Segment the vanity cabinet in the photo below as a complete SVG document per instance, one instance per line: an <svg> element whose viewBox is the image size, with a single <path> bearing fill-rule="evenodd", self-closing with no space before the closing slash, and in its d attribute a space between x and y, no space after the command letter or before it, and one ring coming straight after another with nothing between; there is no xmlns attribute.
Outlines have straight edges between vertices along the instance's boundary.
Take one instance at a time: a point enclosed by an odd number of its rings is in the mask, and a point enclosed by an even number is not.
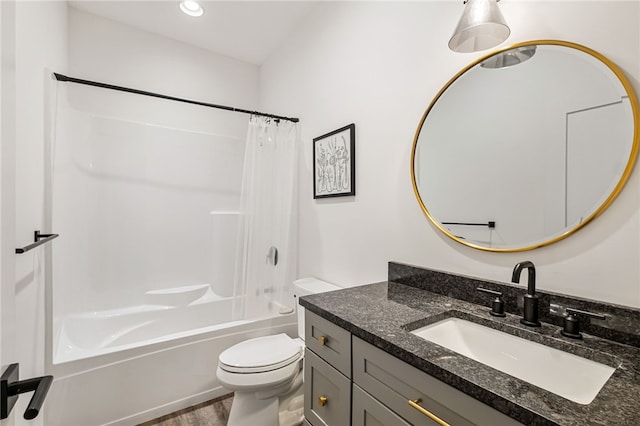
<svg viewBox="0 0 640 426"><path fill-rule="evenodd" d="M347 378L351 378L351 334L346 330L311 312L305 312L305 343L306 349L310 350L332 366Z"/></svg>
<svg viewBox="0 0 640 426"><path fill-rule="evenodd" d="M346 426L350 425L351 407L351 334L338 326L306 310L305 315L305 340L304 383L304 412L306 420L313 426L322 426L327 425Z"/></svg>
<svg viewBox="0 0 640 426"><path fill-rule="evenodd" d="M409 424L380 402L371 396L354 383L352 397L352 425L381 426L387 426L391 425L398 426L411 426Z"/></svg>
<svg viewBox="0 0 640 426"><path fill-rule="evenodd" d="M477 400L370 344L353 335L352 339L353 375L353 383L364 390L410 424L419 425L435 425L449 424L459 426L484 425L499 425L503 426L520 425L520 423ZM368 423L358 423L354 421L353 426L360 426Z"/></svg>
<svg viewBox="0 0 640 426"><path fill-rule="evenodd" d="M307 310L305 320L306 327L305 336L306 349L305 356L304 388L305 394L305 418L313 426L430 425L444 425L449 424L458 426L481 425L499 425L503 426L520 425L518 422L477 400L370 344L332 323Z"/></svg>

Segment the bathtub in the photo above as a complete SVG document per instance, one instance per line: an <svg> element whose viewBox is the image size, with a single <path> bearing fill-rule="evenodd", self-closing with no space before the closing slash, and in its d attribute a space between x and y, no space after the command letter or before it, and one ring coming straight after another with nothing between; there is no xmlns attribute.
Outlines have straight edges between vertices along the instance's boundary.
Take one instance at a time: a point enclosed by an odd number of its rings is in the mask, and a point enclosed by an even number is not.
<svg viewBox="0 0 640 426"><path fill-rule="evenodd" d="M73 313L54 320L54 346L53 363L57 364L129 349L243 324L249 321L232 321L234 298L217 296L208 284L204 284L149 291L145 293L144 298L147 304L90 312Z"/></svg>
<svg viewBox="0 0 640 426"><path fill-rule="evenodd" d="M144 303L127 307L90 312L78 312L54 319L49 368L55 379L43 410L44 424L69 426L116 425L134 425L229 393L218 381L215 374L218 356L226 348L245 339L284 332L292 336L296 334L296 317L295 313L248 321L244 320L231 321L234 298L216 295L207 283L176 288L147 291L143 297Z"/></svg>

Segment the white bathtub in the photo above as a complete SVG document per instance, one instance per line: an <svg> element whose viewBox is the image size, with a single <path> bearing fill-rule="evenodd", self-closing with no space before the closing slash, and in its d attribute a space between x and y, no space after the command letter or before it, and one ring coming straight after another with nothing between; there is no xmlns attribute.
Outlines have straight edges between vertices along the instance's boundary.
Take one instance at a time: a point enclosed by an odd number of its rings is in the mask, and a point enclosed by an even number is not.
<svg viewBox="0 0 640 426"><path fill-rule="evenodd" d="M54 341L53 364L57 364L129 349L243 324L249 321L232 321L233 297L218 297L207 284L150 291L145 293L146 304L98 311L75 313L54 320Z"/></svg>
<svg viewBox="0 0 640 426"><path fill-rule="evenodd" d="M144 296L145 304L115 309L70 314L54 321L50 372L55 378L44 409L44 424L53 426L134 425L228 393L217 380L215 373L218 355L226 348L245 339L284 332L294 336L296 332L296 314L281 315L253 321L231 321L233 298L216 296L207 284L147 292Z"/></svg>

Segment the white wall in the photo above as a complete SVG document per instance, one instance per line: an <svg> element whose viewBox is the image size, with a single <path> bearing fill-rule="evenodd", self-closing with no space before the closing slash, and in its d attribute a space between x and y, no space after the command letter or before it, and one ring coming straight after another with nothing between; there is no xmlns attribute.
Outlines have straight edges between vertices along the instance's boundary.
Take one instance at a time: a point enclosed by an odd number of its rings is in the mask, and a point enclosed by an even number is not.
<svg viewBox="0 0 640 426"><path fill-rule="evenodd" d="M1 56L0 81L0 367L3 371L10 364L16 362L15 352L15 279L15 170L15 6L14 2L0 2L0 52ZM1 423L12 426L15 424L13 414Z"/></svg>
<svg viewBox="0 0 640 426"><path fill-rule="evenodd" d="M75 9L69 8L69 73L74 77L92 80L207 102L251 109L257 107L259 91L259 71L258 67L143 31ZM234 118L238 113L220 111Z"/></svg>
<svg viewBox="0 0 640 426"><path fill-rule="evenodd" d="M640 303L640 204L639 173L635 171L621 195L604 214L574 235L551 246L524 253L492 253L475 250L456 243L437 231L424 216L413 194L410 176L410 152L415 131L422 114L438 91L455 73L485 53L461 54L448 51L447 42L464 7L457 1L437 2L335 2L321 5L280 50L263 65L261 75L262 109L283 111L301 117L303 142L301 165L299 276L311 275L344 285L355 285L384 280L388 261L392 260L500 281L509 281L513 265L522 260L532 260L538 268L538 288L637 307ZM511 36L502 46L533 39L561 39L585 45L605 55L623 69L638 93L640 74L640 2L616 2L504 1L499 5L512 30ZM312 138L350 123L356 123L356 167L357 195L353 198L312 200ZM464 111L460 111L460 122L464 121Z"/></svg>

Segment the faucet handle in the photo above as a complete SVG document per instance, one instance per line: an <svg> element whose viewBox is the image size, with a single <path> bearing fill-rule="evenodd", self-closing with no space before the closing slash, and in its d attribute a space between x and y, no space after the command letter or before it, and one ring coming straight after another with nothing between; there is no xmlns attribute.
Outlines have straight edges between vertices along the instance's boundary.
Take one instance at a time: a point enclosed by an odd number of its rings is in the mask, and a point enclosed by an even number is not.
<svg viewBox="0 0 640 426"><path fill-rule="evenodd" d="M605 320L606 316L576 309L572 308L566 308L565 310L567 314L564 318L563 329L561 330L561 334L566 337L577 339L582 339L582 335L580 332L580 327L579 318L575 315L581 315L586 316L597 319Z"/></svg>
<svg viewBox="0 0 640 426"><path fill-rule="evenodd" d="M492 309L489 313L493 316L500 317L505 317L506 315L504 311L504 302L502 299L503 292L500 292L479 287L477 290L482 292L496 296L496 297L492 302Z"/></svg>

